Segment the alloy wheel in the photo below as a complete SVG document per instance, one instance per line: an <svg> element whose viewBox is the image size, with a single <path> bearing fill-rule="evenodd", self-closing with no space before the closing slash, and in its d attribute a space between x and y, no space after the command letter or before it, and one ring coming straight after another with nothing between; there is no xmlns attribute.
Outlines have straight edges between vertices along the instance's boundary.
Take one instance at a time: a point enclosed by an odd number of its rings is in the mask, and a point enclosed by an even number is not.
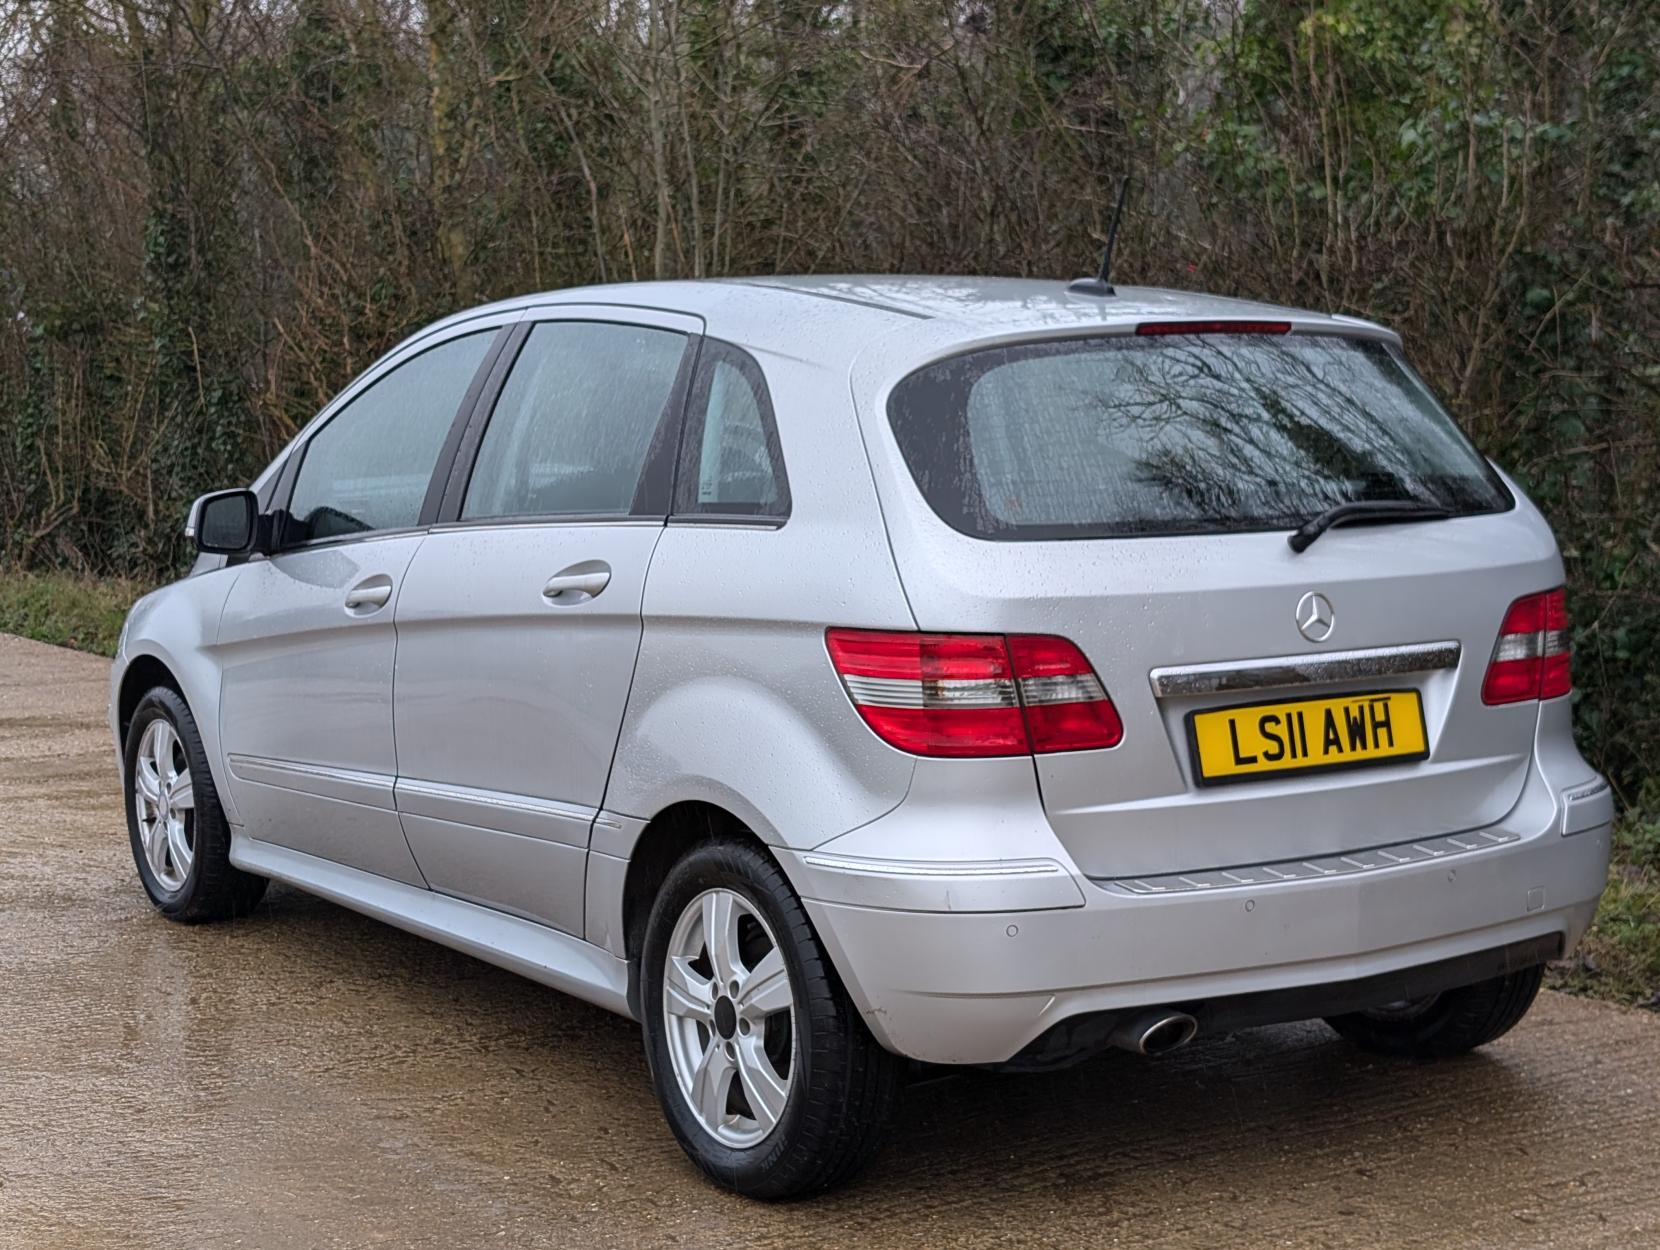
<svg viewBox="0 0 1660 1250"><path fill-rule="evenodd" d="M179 891L188 879L194 859L195 805L193 782L183 745L171 722L159 717L145 726L134 763L132 782L140 841L147 865L161 889L171 892Z"/></svg>
<svg viewBox="0 0 1660 1250"><path fill-rule="evenodd" d="M701 1127L724 1146L750 1148L767 1137L784 1113L796 1069L794 995L787 963L770 927L755 907L735 891L716 887L692 898L675 925L665 958L662 1005L672 1067L681 1092Z"/></svg>

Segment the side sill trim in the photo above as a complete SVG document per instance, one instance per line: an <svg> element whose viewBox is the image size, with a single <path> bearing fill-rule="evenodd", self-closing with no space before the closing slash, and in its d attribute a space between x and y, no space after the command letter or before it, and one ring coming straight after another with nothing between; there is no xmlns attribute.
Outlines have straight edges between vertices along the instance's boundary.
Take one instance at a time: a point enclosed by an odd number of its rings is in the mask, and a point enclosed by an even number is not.
<svg viewBox="0 0 1660 1250"><path fill-rule="evenodd" d="M1461 644L1455 640L1298 656L1272 657L1251 660L1154 668L1149 675L1154 694L1159 697L1190 696L1334 682L1456 668L1461 655Z"/></svg>
<svg viewBox="0 0 1660 1250"><path fill-rule="evenodd" d="M539 924L458 899L408 885L237 833L233 838L229 859L238 868L282 881L409 932L430 939L629 1018L627 963L583 940Z"/></svg>

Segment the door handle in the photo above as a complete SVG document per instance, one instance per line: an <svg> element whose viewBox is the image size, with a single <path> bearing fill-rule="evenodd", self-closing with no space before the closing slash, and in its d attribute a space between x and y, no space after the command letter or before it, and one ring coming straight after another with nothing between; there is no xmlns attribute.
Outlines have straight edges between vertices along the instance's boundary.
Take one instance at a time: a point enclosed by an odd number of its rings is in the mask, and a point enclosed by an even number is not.
<svg viewBox="0 0 1660 1250"><path fill-rule="evenodd" d="M390 579L380 576L361 582L349 590L343 604L348 611L365 612L377 610L389 601L392 591Z"/></svg>
<svg viewBox="0 0 1660 1250"><path fill-rule="evenodd" d="M551 605L563 606L582 602L600 594L608 585L611 575L610 567L601 561L588 561L567 568L549 578L542 589L542 595Z"/></svg>

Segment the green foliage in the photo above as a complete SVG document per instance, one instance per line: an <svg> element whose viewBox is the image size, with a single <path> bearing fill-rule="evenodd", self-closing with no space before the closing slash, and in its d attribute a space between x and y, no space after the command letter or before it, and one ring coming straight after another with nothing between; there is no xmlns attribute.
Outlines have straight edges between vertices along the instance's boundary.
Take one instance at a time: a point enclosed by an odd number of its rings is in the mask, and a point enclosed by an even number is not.
<svg viewBox="0 0 1660 1250"><path fill-rule="evenodd" d="M0 567L0 632L113 657L127 610L146 588L124 579L79 577L62 573L28 573Z"/></svg>

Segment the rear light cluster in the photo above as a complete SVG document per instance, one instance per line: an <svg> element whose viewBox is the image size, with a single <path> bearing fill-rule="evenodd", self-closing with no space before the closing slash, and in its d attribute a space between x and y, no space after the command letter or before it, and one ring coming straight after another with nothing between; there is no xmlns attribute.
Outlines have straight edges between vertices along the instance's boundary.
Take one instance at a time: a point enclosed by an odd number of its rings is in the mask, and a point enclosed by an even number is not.
<svg viewBox="0 0 1660 1250"><path fill-rule="evenodd" d="M826 638L829 655L859 713L875 733L892 746L921 756L990 757L1108 748L1122 740L1122 721L1091 665L1075 645L1064 638L1040 635L969 635L829 629Z"/></svg>
<svg viewBox="0 0 1660 1250"><path fill-rule="evenodd" d="M1560 588L1519 598L1507 611L1483 684L1482 696L1484 704L1495 705L1563 696L1572 690L1570 641L1564 591Z"/></svg>

